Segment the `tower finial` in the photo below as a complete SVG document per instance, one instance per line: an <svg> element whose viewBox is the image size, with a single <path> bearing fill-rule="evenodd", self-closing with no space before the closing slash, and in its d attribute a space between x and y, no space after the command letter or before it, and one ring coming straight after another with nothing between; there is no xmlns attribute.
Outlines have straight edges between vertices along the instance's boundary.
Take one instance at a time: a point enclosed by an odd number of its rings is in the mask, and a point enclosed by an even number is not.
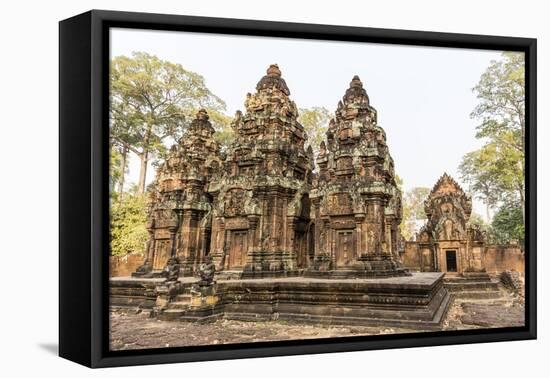
<svg viewBox="0 0 550 378"><path fill-rule="evenodd" d="M202 109L199 109L196 115L196 119L203 120L208 120L209 118L209 116L207 112L204 108L200 108Z"/></svg>
<svg viewBox="0 0 550 378"><path fill-rule="evenodd" d="M281 77L281 72L278 65L276 64L271 64L267 70L267 75Z"/></svg>
<svg viewBox="0 0 550 378"><path fill-rule="evenodd" d="M350 83L350 87L358 87L362 88L363 86L363 84L360 79L358 75L355 75Z"/></svg>

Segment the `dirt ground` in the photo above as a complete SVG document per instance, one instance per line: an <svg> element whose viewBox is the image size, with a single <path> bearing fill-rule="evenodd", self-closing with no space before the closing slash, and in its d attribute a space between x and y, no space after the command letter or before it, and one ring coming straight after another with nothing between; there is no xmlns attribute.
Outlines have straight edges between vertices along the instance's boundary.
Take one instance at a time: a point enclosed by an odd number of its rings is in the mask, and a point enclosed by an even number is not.
<svg viewBox="0 0 550 378"><path fill-rule="evenodd" d="M384 327L346 326L313 325L286 321L250 322L223 320L205 324L171 321L160 321L150 317L148 312L133 312L111 311L111 350L119 350L217 344L322 338L419 332L413 329ZM454 299L445 319L442 323L442 330L450 330L520 326L524 324L524 306L522 298L503 289L501 299Z"/></svg>

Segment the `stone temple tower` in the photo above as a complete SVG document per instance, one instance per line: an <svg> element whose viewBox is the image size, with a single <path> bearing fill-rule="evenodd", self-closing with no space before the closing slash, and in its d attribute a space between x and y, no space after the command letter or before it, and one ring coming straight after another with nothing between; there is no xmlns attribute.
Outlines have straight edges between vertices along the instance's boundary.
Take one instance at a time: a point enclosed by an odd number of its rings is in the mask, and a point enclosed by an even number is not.
<svg viewBox="0 0 550 378"><path fill-rule="evenodd" d="M399 226L402 217L401 194L395 182L394 163L387 146L385 132L377 123L377 111L369 104L369 98L358 76L354 76L335 113L335 119L331 120L326 135L328 143L322 142L317 162L320 170L314 188L310 193L315 229L315 258L306 275L325 277L355 277L388 276L406 274L399 266Z"/></svg>
<svg viewBox="0 0 550 378"><path fill-rule="evenodd" d="M150 206L147 227L150 236L147 246L145 263L133 276L152 276L159 275L169 262L178 265L181 276L192 275L198 265L202 262L209 249L210 239L212 206L211 199L205 190L211 179L219 174L222 167L219 144L213 139L214 129L205 110L199 110L195 119L191 122L184 135L177 144L173 145L165 162L157 171L157 176L150 194Z"/></svg>
<svg viewBox="0 0 550 378"><path fill-rule="evenodd" d="M289 99L290 92L277 65L271 65L256 86L256 94L247 94L245 104L245 115L238 110L232 123L235 134L235 141L228 150L223 173L210 183L208 191L214 200L211 251L217 270L228 276L245 277L267 277L296 275L299 269L306 266L308 253L313 246L308 237L310 210L308 194L313 163L313 151L303 149L306 138L303 127L297 121L298 112L295 103Z"/></svg>

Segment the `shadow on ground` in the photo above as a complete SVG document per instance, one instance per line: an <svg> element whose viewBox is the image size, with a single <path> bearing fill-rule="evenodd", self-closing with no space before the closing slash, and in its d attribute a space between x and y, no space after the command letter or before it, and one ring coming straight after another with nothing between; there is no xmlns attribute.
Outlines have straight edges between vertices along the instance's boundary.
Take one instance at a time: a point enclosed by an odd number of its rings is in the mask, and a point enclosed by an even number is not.
<svg viewBox="0 0 550 378"><path fill-rule="evenodd" d="M47 352L51 354L58 355L58 349L59 351L58 344L56 343L40 343L39 342L38 347Z"/></svg>

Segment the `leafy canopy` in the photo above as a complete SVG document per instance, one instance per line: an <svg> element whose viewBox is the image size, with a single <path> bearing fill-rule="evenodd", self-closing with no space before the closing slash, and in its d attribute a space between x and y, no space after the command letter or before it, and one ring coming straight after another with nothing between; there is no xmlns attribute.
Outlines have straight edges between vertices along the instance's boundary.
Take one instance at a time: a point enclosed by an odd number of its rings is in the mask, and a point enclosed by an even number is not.
<svg viewBox="0 0 550 378"><path fill-rule="evenodd" d="M419 228L427 219L424 208L424 202L427 198L430 192L430 189L425 187L416 187L411 189L404 194L402 203L403 209L403 217L401 225L401 231L406 240L411 240L415 234L419 231Z"/></svg>
<svg viewBox="0 0 550 378"><path fill-rule="evenodd" d="M488 209L512 203L524 214L525 192L525 175L524 170L525 158L524 151L525 129L525 74L524 53L505 52L501 59L493 61L481 77L479 82L473 89L479 102L471 114L472 118L480 121L477 130L476 138L484 140L485 144L478 150L469 153L464 156L459 168L462 180L468 183L473 194L484 202Z"/></svg>
<svg viewBox="0 0 550 378"><path fill-rule="evenodd" d="M112 59L110 66L110 116L111 138L114 144L124 146L139 157L145 164L152 156L164 157L167 151L167 145L181 138L186 127L200 108L207 109L215 127L228 127L228 118L222 114L226 107L225 103L208 89L202 76L196 73L184 69L181 65L162 60L155 56L141 52L134 52L131 57L119 56ZM139 190L143 193L145 186L145 167L140 178Z"/></svg>
<svg viewBox="0 0 550 378"><path fill-rule="evenodd" d="M301 109L300 108L298 121L301 123L308 136L308 143L312 148L315 154L318 152L320 143L324 140L330 118L330 113L325 107L314 107Z"/></svg>
<svg viewBox="0 0 550 378"><path fill-rule="evenodd" d="M148 238L148 233L146 229L146 215L145 195L126 195L116 201L112 201L110 208L110 238L111 254L116 256L123 255L134 252L143 252Z"/></svg>

